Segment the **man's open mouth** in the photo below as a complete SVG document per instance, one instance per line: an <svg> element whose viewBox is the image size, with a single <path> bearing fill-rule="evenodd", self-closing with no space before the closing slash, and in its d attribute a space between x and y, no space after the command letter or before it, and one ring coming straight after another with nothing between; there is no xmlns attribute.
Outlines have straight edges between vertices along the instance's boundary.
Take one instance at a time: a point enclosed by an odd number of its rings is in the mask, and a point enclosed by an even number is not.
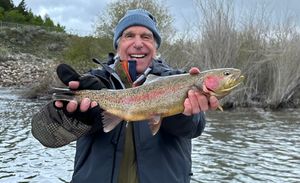
<svg viewBox="0 0 300 183"><path fill-rule="evenodd" d="M138 58L136 59L140 58L143 58L147 56L147 54L130 54L129 56L132 58Z"/></svg>

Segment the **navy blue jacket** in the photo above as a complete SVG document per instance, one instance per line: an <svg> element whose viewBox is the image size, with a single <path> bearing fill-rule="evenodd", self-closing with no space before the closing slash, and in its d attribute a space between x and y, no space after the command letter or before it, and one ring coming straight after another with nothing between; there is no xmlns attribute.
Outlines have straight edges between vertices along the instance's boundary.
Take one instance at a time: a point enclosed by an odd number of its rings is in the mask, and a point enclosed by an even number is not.
<svg viewBox="0 0 300 183"><path fill-rule="evenodd" d="M136 157L137 166L139 181L141 183L188 183L192 174L191 169L191 138L199 136L203 131L205 124L204 116L202 113L197 115L187 116L181 114L169 117L163 119L161 128L157 134L153 136L149 128L147 121L137 122L133 122L133 129ZM97 183L101 182L106 183L116 183L119 172L121 158L124 146L125 129L125 122L109 133L105 133L99 130L98 132L84 136L77 140L77 143L74 174L72 182L77 183L87 182L92 183ZM173 70L159 61L154 61L152 74L161 75L161 76L174 74L179 72L177 70ZM93 73L97 75L97 72L91 72Z"/></svg>

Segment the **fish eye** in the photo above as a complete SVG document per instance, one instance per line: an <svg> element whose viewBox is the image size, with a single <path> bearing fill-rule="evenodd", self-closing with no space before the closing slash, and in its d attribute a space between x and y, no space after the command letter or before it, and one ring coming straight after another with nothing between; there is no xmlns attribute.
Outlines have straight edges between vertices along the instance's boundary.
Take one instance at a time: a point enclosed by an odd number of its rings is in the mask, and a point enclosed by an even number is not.
<svg viewBox="0 0 300 183"><path fill-rule="evenodd" d="M228 71L224 71L223 75L224 74L226 76L230 75L231 73Z"/></svg>

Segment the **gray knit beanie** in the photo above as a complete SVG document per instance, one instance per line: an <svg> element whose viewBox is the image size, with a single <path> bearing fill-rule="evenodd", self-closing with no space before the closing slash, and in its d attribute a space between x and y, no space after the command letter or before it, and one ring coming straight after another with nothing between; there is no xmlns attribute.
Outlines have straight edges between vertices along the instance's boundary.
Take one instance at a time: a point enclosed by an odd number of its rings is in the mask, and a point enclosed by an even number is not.
<svg viewBox="0 0 300 183"><path fill-rule="evenodd" d="M157 47L158 49L161 43L161 37L158 29L156 23L156 21L152 14L147 11L143 9L135 9L133 10L128 10L123 18L121 19L120 20L115 28L114 36L113 41L113 45L116 50L118 46L117 40L121 37L121 36L124 30L131 26L143 26L149 29L153 34L157 44Z"/></svg>

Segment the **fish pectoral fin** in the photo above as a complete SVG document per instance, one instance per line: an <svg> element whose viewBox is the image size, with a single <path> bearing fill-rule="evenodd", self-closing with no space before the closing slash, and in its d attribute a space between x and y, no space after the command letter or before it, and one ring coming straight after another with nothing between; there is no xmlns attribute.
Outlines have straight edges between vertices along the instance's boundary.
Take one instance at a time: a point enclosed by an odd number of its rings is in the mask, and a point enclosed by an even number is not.
<svg viewBox="0 0 300 183"><path fill-rule="evenodd" d="M161 124L162 119L160 115L154 115L156 116L152 116L149 120L149 124L148 122L151 131L152 133L152 135L154 135L159 131Z"/></svg>
<svg viewBox="0 0 300 183"><path fill-rule="evenodd" d="M122 120L122 119L117 116L114 115L106 111L105 110L102 114L103 131L107 133L114 129Z"/></svg>

